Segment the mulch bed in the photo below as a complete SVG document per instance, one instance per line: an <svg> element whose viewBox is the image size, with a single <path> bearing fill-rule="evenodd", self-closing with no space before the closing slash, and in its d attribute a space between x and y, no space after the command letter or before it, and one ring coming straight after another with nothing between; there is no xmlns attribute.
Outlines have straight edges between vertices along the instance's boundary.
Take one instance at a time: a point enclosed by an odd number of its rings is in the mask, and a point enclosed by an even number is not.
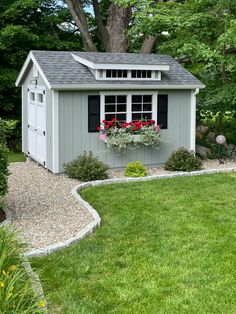
<svg viewBox="0 0 236 314"><path fill-rule="evenodd" d="M0 208L0 223L4 221L6 219L6 215L4 211Z"/></svg>

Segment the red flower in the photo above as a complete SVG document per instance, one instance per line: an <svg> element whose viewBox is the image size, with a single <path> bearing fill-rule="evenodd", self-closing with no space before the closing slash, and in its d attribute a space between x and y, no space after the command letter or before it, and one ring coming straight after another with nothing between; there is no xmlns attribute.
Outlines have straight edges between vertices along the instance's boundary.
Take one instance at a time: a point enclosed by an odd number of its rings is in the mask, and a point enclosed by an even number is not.
<svg viewBox="0 0 236 314"><path fill-rule="evenodd" d="M107 122L104 118L104 120L102 120L102 123L106 123Z"/></svg>
<svg viewBox="0 0 236 314"><path fill-rule="evenodd" d="M114 118L112 118L112 122L117 122L117 120L114 116Z"/></svg>
<svg viewBox="0 0 236 314"><path fill-rule="evenodd" d="M97 127L97 129L100 133L101 130L101 127L99 127L101 126Z"/></svg>
<svg viewBox="0 0 236 314"><path fill-rule="evenodd" d="M108 129L110 128L110 125L106 125L105 128Z"/></svg>
<svg viewBox="0 0 236 314"><path fill-rule="evenodd" d="M150 120L150 124L155 124L155 120Z"/></svg>

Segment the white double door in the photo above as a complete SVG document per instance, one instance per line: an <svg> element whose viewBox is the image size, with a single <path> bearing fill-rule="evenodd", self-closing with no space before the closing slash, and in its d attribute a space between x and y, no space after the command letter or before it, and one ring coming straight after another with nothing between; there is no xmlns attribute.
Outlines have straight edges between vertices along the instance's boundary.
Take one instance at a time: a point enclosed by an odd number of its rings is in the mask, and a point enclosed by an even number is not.
<svg viewBox="0 0 236 314"><path fill-rule="evenodd" d="M43 87L33 86L28 88L28 153L30 157L31 157L46 167L46 105L45 88Z"/></svg>

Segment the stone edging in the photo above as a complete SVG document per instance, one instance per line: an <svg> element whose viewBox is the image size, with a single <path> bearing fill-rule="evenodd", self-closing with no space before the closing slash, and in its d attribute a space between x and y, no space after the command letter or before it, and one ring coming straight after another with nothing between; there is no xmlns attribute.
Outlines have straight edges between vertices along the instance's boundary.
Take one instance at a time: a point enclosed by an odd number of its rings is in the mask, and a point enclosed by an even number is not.
<svg viewBox="0 0 236 314"><path fill-rule="evenodd" d="M33 250L24 254L25 256L29 257L46 255L51 253L62 248L68 247L71 244L81 240L93 232L96 228L100 226L101 220L100 216L94 208L79 195L80 191L89 187L92 187L102 185L121 183L146 181L158 179L169 178L192 176L208 174L227 172L236 172L236 167L229 168L219 169L201 170L189 172L179 172L164 174L147 176L147 177L132 178L128 177L111 179L92 181L83 183L78 185L72 189L71 193L77 200L80 203L90 212L94 220L81 230L77 235L66 240L46 247Z"/></svg>

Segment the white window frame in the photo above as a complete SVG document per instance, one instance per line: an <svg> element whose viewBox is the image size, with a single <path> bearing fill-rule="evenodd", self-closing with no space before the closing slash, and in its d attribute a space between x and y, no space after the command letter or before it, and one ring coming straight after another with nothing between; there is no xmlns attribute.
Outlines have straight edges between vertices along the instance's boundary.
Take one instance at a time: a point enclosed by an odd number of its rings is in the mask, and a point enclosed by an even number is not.
<svg viewBox="0 0 236 314"><path fill-rule="evenodd" d="M104 120L106 115L110 115L114 114L114 117L119 114L125 114L127 119L127 101L128 103L127 95L125 94L121 94L117 95L113 94L112 95L108 94L109 95L105 95L104 98ZM109 103L105 103L105 97L107 96L116 96L114 97L121 96L126 96L126 103L120 103L122 104L120 105L124 104L123 105L125 104L126 106L126 110L125 112L121 111L123 112L118 112L117 110L113 112L105 112L105 105ZM114 103L117 109L118 102L117 104L117 98L115 103ZM114 104L109 104L112 105Z"/></svg>
<svg viewBox="0 0 236 314"><path fill-rule="evenodd" d="M100 104L101 102L100 119L101 121L105 119L105 96L124 95L126 95L127 99L127 109L126 116L127 120L125 121L129 122L132 121L132 95L152 95L152 120L155 120L156 124L157 122L157 100L158 92L156 91L135 91L131 92L123 91L118 91L114 92L100 92Z"/></svg>
<svg viewBox="0 0 236 314"><path fill-rule="evenodd" d="M116 80L136 81L160 81L161 79L161 71L156 70L152 70L148 69L146 71L150 70L151 72L151 77L149 78L132 78L132 77L131 73L132 69L126 69L124 68L123 70L127 70L127 77L107 77L106 74L106 70L113 70L111 69L99 69L95 70L95 76L96 80L111 80L118 81ZM121 70L119 69L112 69L115 70ZM140 69L133 69L134 70L138 70ZM145 70L146 69L142 69L140 70Z"/></svg>

